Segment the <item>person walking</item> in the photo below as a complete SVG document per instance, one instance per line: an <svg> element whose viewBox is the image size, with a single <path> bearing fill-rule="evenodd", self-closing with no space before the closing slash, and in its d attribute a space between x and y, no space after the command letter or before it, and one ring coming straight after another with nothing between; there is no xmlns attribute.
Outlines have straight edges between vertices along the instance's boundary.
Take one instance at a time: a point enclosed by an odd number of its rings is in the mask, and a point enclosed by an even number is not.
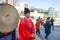
<svg viewBox="0 0 60 40"><path fill-rule="evenodd" d="M54 29L54 20L52 16L51 20L51 24L53 31Z"/></svg>
<svg viewBox="0 0 60 40"><path fill-rule="evenodd" d="M40 35L40 22L38 18L36 21L35 27L36 25L36 34L39 33Z"/></svg>
<svg viewBox="0 0 60 40"><path fill-rule="evenodd" d="M45 38L46 40L51 32L51 22L50 17L47 17L46 21L44 25L45 30L45 34L46 34Z"/></svg>

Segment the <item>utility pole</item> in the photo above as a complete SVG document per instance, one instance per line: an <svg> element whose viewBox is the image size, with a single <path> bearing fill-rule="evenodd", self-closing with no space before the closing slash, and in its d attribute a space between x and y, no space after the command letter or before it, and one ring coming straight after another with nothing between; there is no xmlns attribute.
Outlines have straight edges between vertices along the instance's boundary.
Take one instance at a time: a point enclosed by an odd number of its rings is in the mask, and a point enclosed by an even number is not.
<svg viewBox="0 0 60 40"><path fill-rule="evenodd" d="M8 0L6 0L6 3L8 3Z"/></svg>
<svg viewBox="0 0 60 40"><path fill-rule="evenodd" d="M13 0L13 5L15 5L15 0Z"/></svg>
<svg viewBox="0 0 60 40"><path fill-rule="evenodd" d="M15 7L15 4L16 0L13 0L13 4Z"/></svg>

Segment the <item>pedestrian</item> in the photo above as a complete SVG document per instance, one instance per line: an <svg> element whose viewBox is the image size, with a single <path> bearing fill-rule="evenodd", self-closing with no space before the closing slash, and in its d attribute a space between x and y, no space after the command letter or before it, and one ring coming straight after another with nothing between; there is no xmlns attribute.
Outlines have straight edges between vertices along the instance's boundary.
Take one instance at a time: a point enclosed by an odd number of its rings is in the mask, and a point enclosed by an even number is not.
<svg viewBox="0 0 60 40"><path fill-rule="evenodd" d="M39 16L38 20L41 21L41 18Z"/></svg>
<svg viewBox="0 0 60 40"><path fill-rule="evenodd" d="M19 34L20 38L18 39L23 40L35 40L35 34L34 25L31 19L30 18L30 11L27 7L26 9L25 7L24 12L25 17L21 19L19 26Z"/></svg>
<svg viewBox="0 0 60 40"><path fill-rule="evenodd" d="M41 18L41 26L44 27L44 20L45 19Z"/></svg>
<svg viewBox="0 0 60 40"><path fill-rule="evenodd" d="M44 32L44 20L45 19L41 18L41 25L40 30L42 31L43 30Z"/></svg>
<svg viewBox="0 0 60 40"><path fill-rule="evenodd" d="M54 20L52 16L51 20L51 24L53 31L54 29Z"/></svg>
<svg viewBox="0 0 60 40"><path fill-rule="evenodd" d="M47 38L51 32L51 22L50 17L47 17L46 21L44 25L46 37L45 35L46 40Z"/></svg>
<svg viewBox="0 0 60 40"><path fill-rule="evenodd" d="M36 25L36 34L39 33L40 35L40 22L38 18L36 21L35 27Z"/></svg>

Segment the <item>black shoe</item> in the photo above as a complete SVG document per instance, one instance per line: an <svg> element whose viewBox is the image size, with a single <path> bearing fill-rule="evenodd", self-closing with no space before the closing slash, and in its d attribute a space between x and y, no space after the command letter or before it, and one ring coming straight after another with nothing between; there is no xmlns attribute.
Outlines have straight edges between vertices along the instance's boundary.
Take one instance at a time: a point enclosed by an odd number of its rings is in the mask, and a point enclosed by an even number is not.
<svg viewBox="0 0 60 40"><path fill-rule="evenodd" d="M44 38L47 39L47 37Z"/></svg>
<svg viewBox="0 0 60 40"><path fill-rule="evenodd" d="M40 35L40 32L39 33Z"/></svg>

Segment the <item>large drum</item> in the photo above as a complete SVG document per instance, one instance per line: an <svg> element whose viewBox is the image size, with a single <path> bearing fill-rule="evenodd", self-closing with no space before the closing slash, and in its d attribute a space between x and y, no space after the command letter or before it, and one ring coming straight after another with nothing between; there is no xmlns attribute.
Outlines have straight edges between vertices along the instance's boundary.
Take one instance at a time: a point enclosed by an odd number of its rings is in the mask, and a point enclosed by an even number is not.
<svg viewBox="0 0 60 40"><path fill-rule="evenodd" d="M19 19L19 15L18 12L14 6L8 4L2 3L4 4L0 4L0 40L15 40L15 29L18 24Z"/></svg>

